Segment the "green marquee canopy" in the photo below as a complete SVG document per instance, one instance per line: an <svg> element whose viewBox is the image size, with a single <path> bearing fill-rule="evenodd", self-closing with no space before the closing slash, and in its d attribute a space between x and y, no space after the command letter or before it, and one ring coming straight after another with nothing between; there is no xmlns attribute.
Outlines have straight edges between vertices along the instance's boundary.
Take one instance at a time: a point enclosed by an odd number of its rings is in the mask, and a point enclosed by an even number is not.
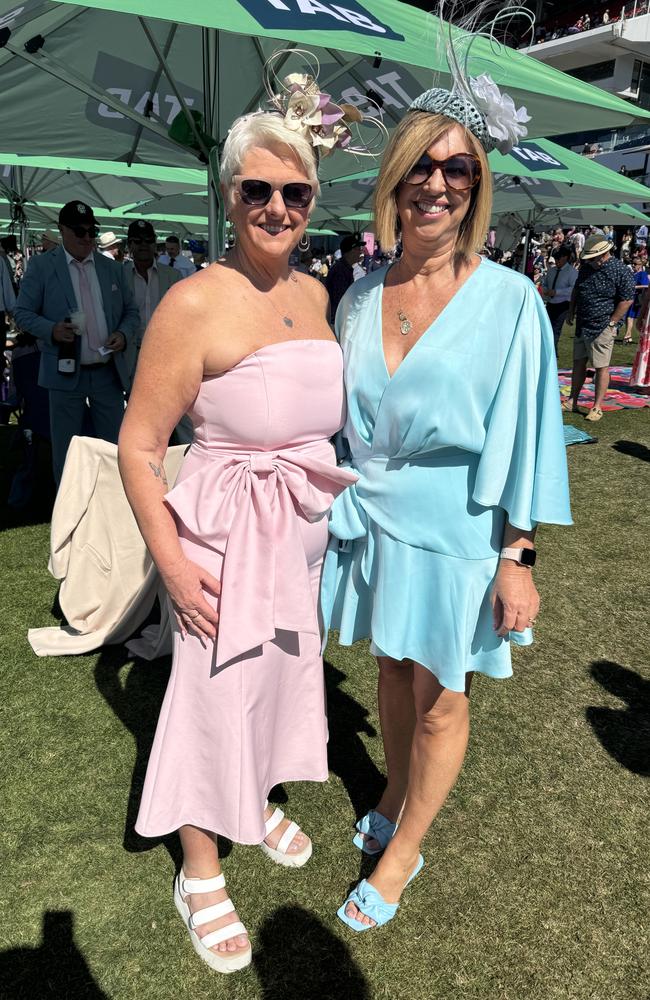
<svg viewBox="0 0 650 1000"><path fill-rule="evenodd" d="M439 21L397 0L159 0L21 0L0 0L0 89L4 96L0 145L13 154L89 158L135 164L196 168L209 157L210 136L221 143L234 117L265 104L262 70L267 57L279 48L301 47L312 51L320 63L320 82L332 95L372 113L376 101L383 105L384 123L390 128L401 118L413 97L436 82L450 82ZM469 66L471 74L486 72L532 114L529 136L557 134L578 126L583 129L625 125L650 118L649 113L510 48L497 49L481 38L472 48ZM338 153L321 162L324 181L369 165ZM176 120L186 123L192 147L169 136L169 127ZM277 67L281 72L304 67L304 57L295 53ZM211 228L216 225L215 190L209 184ZM201 113L200 128L192 113Z"/></svg>

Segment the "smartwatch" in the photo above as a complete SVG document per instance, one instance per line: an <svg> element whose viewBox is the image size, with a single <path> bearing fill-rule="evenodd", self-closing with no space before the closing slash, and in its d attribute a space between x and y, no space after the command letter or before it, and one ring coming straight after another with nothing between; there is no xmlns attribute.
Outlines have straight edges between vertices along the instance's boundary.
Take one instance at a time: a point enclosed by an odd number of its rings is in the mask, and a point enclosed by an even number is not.
<svg viewBox="0 0 650 1000"><path fill-rule="evenodd" d="M536 562L537 554L536 550L531 548L520 548L504 547L500 553L500 557L512 560L523 566L531 568L535 566Z"/></svg>

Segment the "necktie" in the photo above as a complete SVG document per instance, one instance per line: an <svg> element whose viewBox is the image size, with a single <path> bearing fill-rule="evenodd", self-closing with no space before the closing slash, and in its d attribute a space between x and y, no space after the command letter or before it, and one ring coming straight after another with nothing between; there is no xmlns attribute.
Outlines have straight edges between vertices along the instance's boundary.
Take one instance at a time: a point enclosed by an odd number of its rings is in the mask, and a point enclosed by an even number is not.
<svg viewBox="0 0 650 1000"><path fill-rule="evenodd" d="M91 264L90 260L80 262L75 260L73 262L77 269L79 277L79 283L81 303L82 310L85 314L86 330L88 345L92 350L98 351L102 344L94 299L91 289L86 266Z"/></svg>

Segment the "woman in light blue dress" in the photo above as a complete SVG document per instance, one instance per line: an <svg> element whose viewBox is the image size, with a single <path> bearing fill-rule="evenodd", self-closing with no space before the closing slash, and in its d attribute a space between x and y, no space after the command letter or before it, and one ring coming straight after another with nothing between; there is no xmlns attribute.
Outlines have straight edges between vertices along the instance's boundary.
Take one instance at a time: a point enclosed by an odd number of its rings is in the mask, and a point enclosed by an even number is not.
<svg viewBox="0 0 650 1000"><path fill-rule="evenodd" d="M344 646L368 636L379 666L379 708L387 767L387 786L379 804L358 822L354 843L368 854L382 854L372 875L358 885L338 911L342 920L355 931L368 930L393 918L404 887L422 868L421 842L457 778L468 745L470 681L475 671L500 679L511 675L510 642L529 644L540 601L532 577L536 523L571 524L566 461L552 331L542 301L528 278L477 256L488 228L491 206L491 181L486 151L525 134L521 117L491 116L474 103L436 89L419 97L393 135L382 164L375 197L376 230L383 247L393 244L401 231L403 255L397 262L354 283L337 311L337 331L345 358L348 417L343 433L358 482L335 500L331 516L332 539L323 578L323 616L339 633Z"/></svg>

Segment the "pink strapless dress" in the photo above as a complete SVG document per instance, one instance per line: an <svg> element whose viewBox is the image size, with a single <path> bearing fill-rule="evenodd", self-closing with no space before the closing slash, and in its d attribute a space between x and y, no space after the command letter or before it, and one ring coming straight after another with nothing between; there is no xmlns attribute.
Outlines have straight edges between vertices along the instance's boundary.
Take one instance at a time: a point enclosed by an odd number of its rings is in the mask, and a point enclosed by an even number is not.
<svg viewBox="0 0 650 1000"><path fill-rule="evenodd" d="M204 648L197 638L174 632L172 669L150 756L136 828L142 836L161 836L189 824L221 834L238 843L254 844L264 840L263 806L269 790L280 782L327 779L327 729L318 601L321 568L328 537L327 512L334 497L357 477L337 466L330 438L341 428L345 416L342 358L337 342L298 339L269 345L247 357L228 372L204 380L190 412L196 433L175 485L165 498L175 517L184 553L221 580L221 596L210 600L220 614L218 639Z"/></svg>

